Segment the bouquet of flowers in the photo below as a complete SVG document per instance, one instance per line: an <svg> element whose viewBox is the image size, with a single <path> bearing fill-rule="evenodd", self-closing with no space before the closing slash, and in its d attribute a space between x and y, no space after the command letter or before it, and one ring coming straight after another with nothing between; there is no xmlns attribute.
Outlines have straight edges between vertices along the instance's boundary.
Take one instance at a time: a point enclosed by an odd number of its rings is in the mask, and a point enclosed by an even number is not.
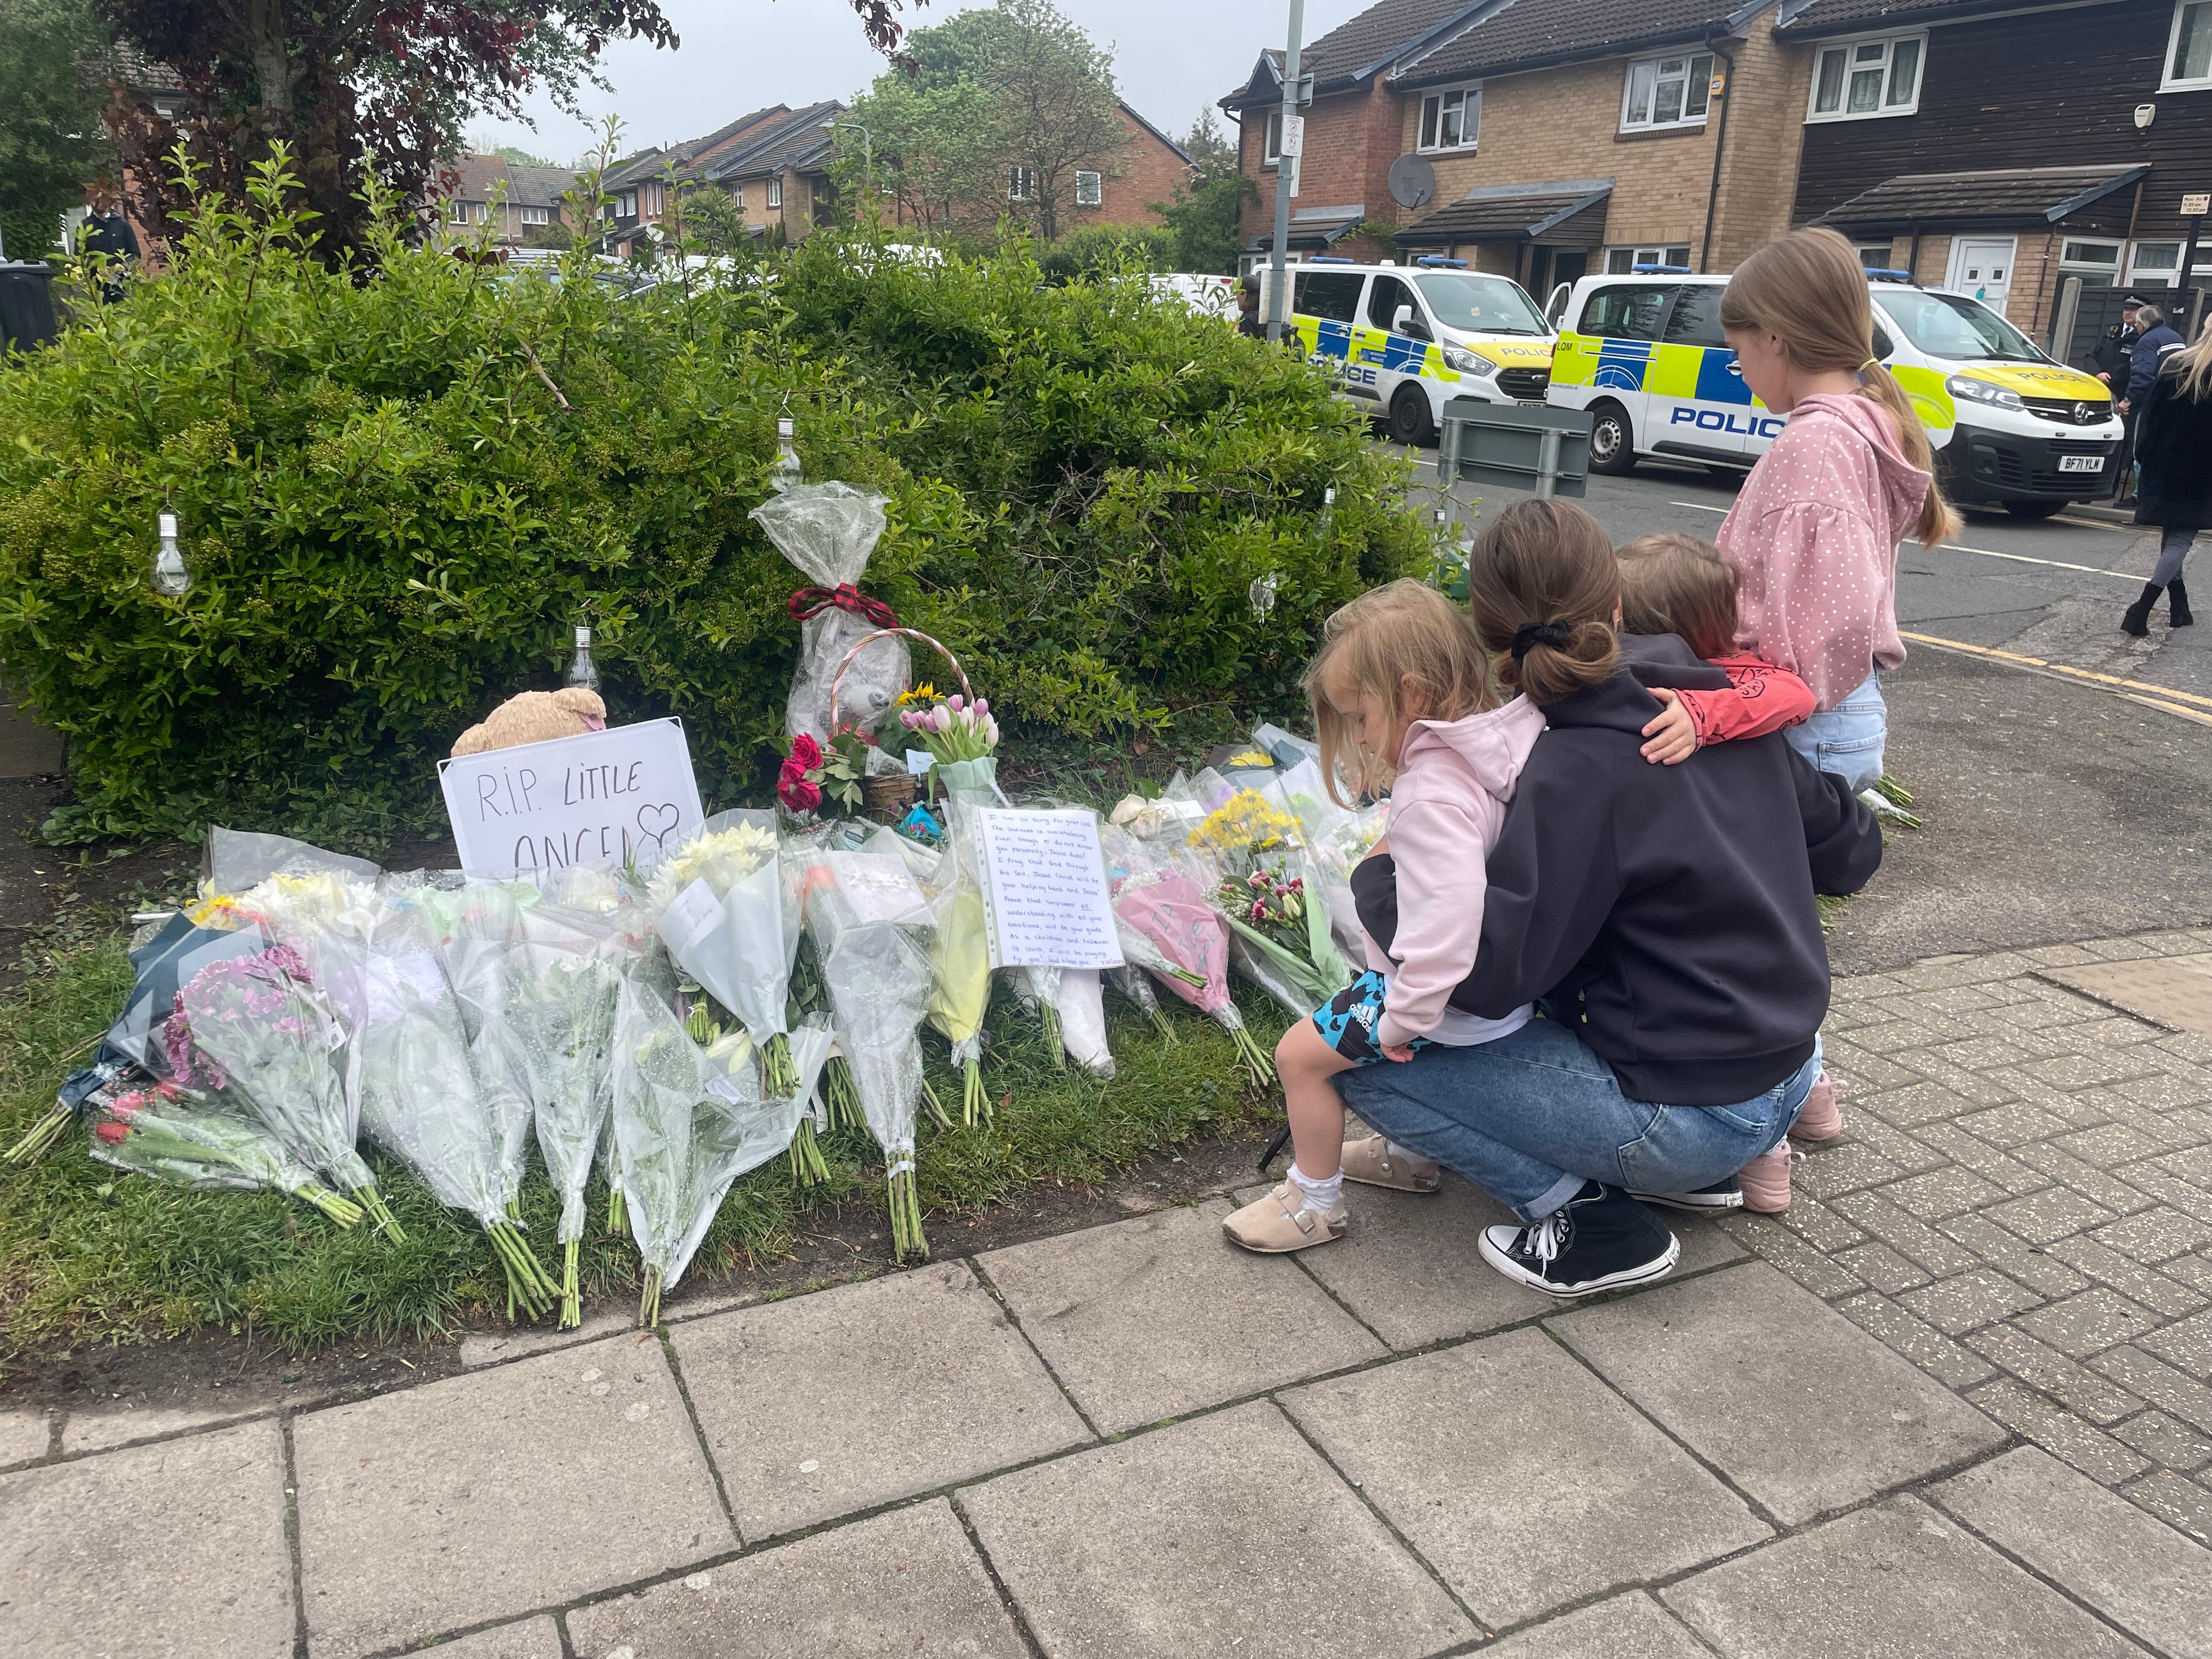
<svg viewBox="0 0 2212 1659"><path fill-rule="evenodd" d="M915 1129L924 1084L919 1026L933 1008L931 957L919 927L891 921L862 921L838 890L833 875L811 884L805 915L840 1035L848 1053L863 1116L885 1156L892 1238L896 1256L927 1254L915 1182Z"/></svg>
<svg viewBox="0 0 2212 1659"><path fill-rule="evenodd" d="M1133 954L1133 932L1117 918L1117 931L1127 962L1126 966L1112 970L1115 986L1152 1024L1163 1042L1172 1044L1177 1041L1171 1025L1167 1020L1147 973L1147 964L1139 961L1137 954ZM1158 959L1158 970L1168 969L1164 957L1146 943L1135 948Z"/></svg>
<svg viewBox="0 0 2212 1659"><path fill-rule="evenodd" d="M289 945L272 945L257 952L211 962L181 987L161 1036L171 1075L181 1085L202 1085L220 1091L217 1101L272 1137L311 1168L320 1170L395 1240L404 1237L355 1147L356 1123L334 1057L346 1039L327 1001L315 991L305 963Z"/></svg>
<svg viewBox="0 0 2212 1659"><path fill-rule="evenodd" d="M208 1097L167 1079L139 1087L98 1090L86 1103L92 1124L91 1153L103 1163L191 1188L254 1190L265 1188L301 1198L343 1228L361 1219L360 1208L329 1190L272 1135L240 1115L212 1109Z"/></svg>
<svg viewBox="0 0 2212 1659"><path fill-rule="evenodd" d="M777 836L772 812L737 811L716 814L686 843L656 866L647 893L647 912L676 963L742 1023L761 1053L763 1089L769 1096L787 1097L796 1085L787 1028L789 969ZM695 1009L692 1034L696 1041L708 1041L706 1012Z"/></svg>
<svg viewBox="0 0 2212 1659"><path fill-rule="evenodd" d="M1218 909L1209 903L1206 883L1186 862L1170 856L1147 866L1121 871L1114 886L1113 902L1124 952L1130 963L1147 968L1174 994L1211 1016L1231 1034L1253 1085L1263 1089L1274 1080L1272 1060L1247 1030L1227 987L1230 931Z"/></svg>
<svg viewBox="0 0 2212 1659"><path fill-rule="evenodd" d="M982 699L970 704L957 694L942 699L927 684L906 694L900 720L910 736L936 758L933 776L948 797L948 831L933 905L938 924L931 953L930 1022L951 1044L951 1060L963 1073L962 1121L971 1127L989 1116L989 1103L981 1079L981 1030L989 1005L991 969L982 890L972 831L962 822L969 808L1006 804L996 784L998 726Z"/></svg>
<svg viewBox="0 0 2212 1659"><path fill-rule="evenodd" d="M857 591L874 548L885 528L884 498L834 482L817 485L799 484L763 503L750 514L787 559L820 586L794 592L788 609L802 623L799 653L787 704L785 731L787 736L808 735L819 744L830 737L831 691L841 662L868 634L896 625L888 607ZM910 656L904 639L888 635L865 646L848 666L842 695L845 707L859 711L858 725L870 729L886 714L909 675Z"/></svg>
<svg viewBox="0 0 2212 1659"><path fill-rule="evenodd" d="M1189 833L1188 845L1212 860L1218 872L1208 896L1236 934L1238 964L1296 1017L1312 1012L1351 981L1352 975L1334 939L1326 907L1307 902L1306 865L1298 821L1254 790L1235 791Z"/></svg>
<svg viewBox="0 0 2212 1659"><path fill-rule="evenodd" d="M819 1026L804 1026L793 1035L799 1089L785 1097L763 1097L753 1064L753 1044L744 1030L731 1031L704 1048L693 1042L675 1013L643 975L632 975L620 986L613 1030L613 1129L628 1219L646 1268L638 1321L645 1328L658 1323L662 1294L680 1279L736 1178L775 1157L789 1144L826 1052L828 1034Z"/></svg>
<svg viewBox="0 0 2212 1659"><path fill-rule="evenodd" d="M830 737L825 747L804 732L790 738L790 749L780 769L777 793L781 803L795 815L816 811L826 799L833 801L848 816L861 805L869 757L875 745L851 723L844 723Z"/></svg>
<svg viewBox="0 0 2212 1659"><path fill-rule="evenodd" d="M449 891L421 885L385 896L368 940L345 951L345 967L331 979L334 996L352 1031L347 1089L371 1141L408 1164L441 1202L476 1217L500 1256L508 1285L510 1316L518 1305L534 1318L548 1310L562 1293L533 1254L513 1214L532 1121L528 1099L514 1073L512 1055L485 1010L496 999L504 927L523 898L504 887ZM455 969L472 990L475 1030L451 975Z"/></svg>

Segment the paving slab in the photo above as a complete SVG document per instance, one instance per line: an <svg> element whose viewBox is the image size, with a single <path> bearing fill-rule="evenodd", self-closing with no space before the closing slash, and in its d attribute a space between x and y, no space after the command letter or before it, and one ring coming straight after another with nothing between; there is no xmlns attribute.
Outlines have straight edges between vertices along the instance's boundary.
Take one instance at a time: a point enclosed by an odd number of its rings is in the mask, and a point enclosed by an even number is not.
<svg viewBox="0 0 2212 1659"><path fill-rule="evenodd" d="M284 1483L280 1430L263 1421L170 1443L33 1468L0 1478L0 1653L54 1659L291 1659L295 1618L284 1523Z"/></svg>
<svg viewBox="0 0 2212 1659"><path fill-rule="evenodd" d="M1661 1593L1660 1599L1729 1659L1911 1659L1936 1655L1954 1659L2141 1659L2140 1649L1913 1498L1899 1497L1707 1571Z"/></svg>
<svg viewBox="0 0 2212 1659"><path fill-rule="evenodd" d="M1232 1206L1225 1200L1159 1212L992 1252L979 1260L1026 1332L1094 1424L1107 1432L1119 1431L1382 1356L1389 1352L1289 1260L1251 1255L1228 1243L1219 1227Z"/></svg>
<svg viewBox="0 0 2212 1659"><path fill-rule="evenodd" d="M2002 1445L2007 1437L1995 1424L1770 1267L1756 1262L1555 1317L1548 1325L1622 1391L1789 1526L1928 1474Z"/></svg>
<svg viewBox="0 0 2212 1659"><path fill-rule="evenodd" d="M1091 1436L1036 1355L966 1265L955 1261L690 1322L672 1330L671 1340L714 1464L721 1473L741 1533L750 1541L952 1484L1089 1441Z"/></svg>
<svg viewBox="0 0 2212 1659"><path fill-rule="evenodd" d="M638 1333L297 1417L294 1434L304 1597L314 1659L388 1649L434 1633L526 1612L660 1573L732 1548L737 1541L657 1338Z"/></svg>
<svg viewBox="0 0 2212 1659"><path fill-rule="evenodd" d="M1286 1393L1281 1404L1490 1627L1519 1623L1613 1588L1673 1575L1772 1535L1746 1504L1547 1336L1534 1329L1511 1332Z"/></svg>
<svg viewBox="0 0 2212 1659"><path fill-rule="evenodd" d="M430 1651L439 1659L563 1659L559 1630L550 1616L539 1616L437 1644Z"/></svg>
<svg viewBox="0 0 2212 1659"><path fill-rule="evenodd" d="M1484 1659L1710 1659L1710 1652L1646 1594L1637 1591L1547 1622L1483 1650Z"/></svg>
<svg viewBox="0 0 2212 1659"><path fill-rule="evenodd" d="M982 1547L1048 1659L1251 1659L1252 1656L1303 1652L1356 1654L1363 1659L1413 1659L1477 1638L1481 1632L1271 1403L1257 1401L1001 1477L960 1494Z"/></svg>
<svg viewBox="0 0 2212 1659"><path fill-rule="evenodd" d="M1938 1485L1929 1494L1940 1506L2140 1638L2180 1659L2212 1659L2212 1552L2033 1446L2017 1449Z"/></svg>
<svg viewBox="0 0 2212 1659"><path fill-rule="evenodd" d="M50 1417L44 1411L24 1409L0 1413L0 1466L12 1465L46 1455L51 1443Z"/></svg>
<svg viewBox="0 0 2212 1659"><path fill-rule="evenodd" d="M829 1659L890 1655L967 1659L1024 1659L1027 1649L948 1502L940 1498L821 1533L720 1566L571 1612L567 1620L578 1659Z"/></svg>
<svg viewBox="0 0 2212 1659"><path fill-rule="evenodd" d="M62 1451L75 1454L108 1449L137 1441L213 1426L247 1415L251 1412L204 1403L135 1403L110 1408L70 1412L62 1425Z"/></svg>

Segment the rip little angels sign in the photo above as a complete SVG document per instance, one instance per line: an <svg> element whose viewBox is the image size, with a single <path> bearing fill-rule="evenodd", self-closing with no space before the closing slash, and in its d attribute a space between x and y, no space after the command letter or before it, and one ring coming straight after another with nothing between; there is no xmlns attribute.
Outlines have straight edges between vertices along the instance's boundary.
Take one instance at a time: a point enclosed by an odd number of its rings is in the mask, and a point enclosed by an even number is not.
<svg viewBox="0 0 2212 1659"><path fill-rule="evenodd" d="M647 868L687 841L702 824L703 814L682 724L672 718L441 761L441 785L464 870L501 876L600 860L632 859Z"/></svg>

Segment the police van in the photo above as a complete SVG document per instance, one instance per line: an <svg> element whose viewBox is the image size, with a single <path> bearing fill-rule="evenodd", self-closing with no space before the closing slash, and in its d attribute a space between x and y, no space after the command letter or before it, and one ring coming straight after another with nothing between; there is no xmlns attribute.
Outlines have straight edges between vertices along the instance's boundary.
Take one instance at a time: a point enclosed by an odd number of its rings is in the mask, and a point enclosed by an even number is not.
<svg viewBox="0 0 2212 1659"><path fill-rule="evenodd" d="M2124 431L2105 384L2053 361L2002 315L1969 295L1917 286L1902 272L1869 271L1877 354L1911 399L1936 452L1938 479L1949 499L1966 506L2000 506L2020 517L2046 518L2070 502L2110 495ZM1729 279L1670 267L1639 266L1630 273L1586 277L1552 300L1560 319L1547 395L1553 404L1590 411L1589 468L1597 473L1626 474L1641 455L1746 468L1764 454L1785 422L1754 398L1720 331L1720 299Z"/></svg>
<svg viewBox="0 0 2212 1659"><path fill-rule="evenodd" d="M1543 403L1553 364L1552 331L1532 298L1512 279L1472 270L1461 260L1425 257L1408 265L1371 264L1316 255L1290 269L1291 306L1287 322L1308 357L1339 373L1340 391L1387 422L1393 439L1410 445L1432 441L1445 400L1464 395L1492 403ZM1261 271L1260 318L1270 317L1272 270Z"/></svg>

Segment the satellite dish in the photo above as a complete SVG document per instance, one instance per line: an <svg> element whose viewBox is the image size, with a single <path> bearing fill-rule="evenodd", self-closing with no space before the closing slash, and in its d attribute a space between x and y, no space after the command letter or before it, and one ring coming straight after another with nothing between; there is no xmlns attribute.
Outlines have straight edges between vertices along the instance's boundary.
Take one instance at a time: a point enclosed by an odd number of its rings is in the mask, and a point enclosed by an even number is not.
<svg viewBox="0 0 2212 1659"><path fill-rule="evenodd" d="M1402 208L1416 209L1426 204L1433 196L1436 184L1434 168L1427 159L1415 153L1399 155L1389 169L1386 185L1393 200Z"/></svg>

